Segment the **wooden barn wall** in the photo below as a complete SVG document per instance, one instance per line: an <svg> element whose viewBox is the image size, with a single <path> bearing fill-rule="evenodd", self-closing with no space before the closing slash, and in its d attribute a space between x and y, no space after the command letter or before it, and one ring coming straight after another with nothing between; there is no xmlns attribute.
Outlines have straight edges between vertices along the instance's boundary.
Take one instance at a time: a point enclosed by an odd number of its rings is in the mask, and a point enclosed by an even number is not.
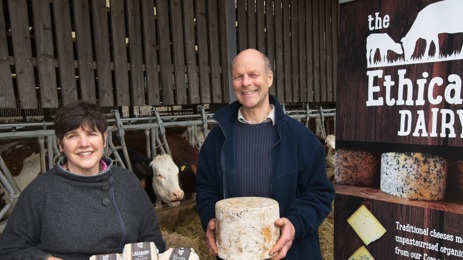
<svg viewBox="0 0 463 260"><path fill-rule="evenodd" d="M284 103L333 103L336 99L336 49L338 6L338 0L280 0L266 1L235 0L233 13L235 17L233 35L226 35L227 21L226 16L227 0L0 0L0 108L15 109L55 108L79 99L97 102L104 107L129 106L192 105L196 104L227 103L231 100L229 88L229 68L230 52L235 53L247 48L256 48L267 54L273 63L275 75L274 85L270 90ZM226 39L231 39L237 43L228 45Z"/></svg>

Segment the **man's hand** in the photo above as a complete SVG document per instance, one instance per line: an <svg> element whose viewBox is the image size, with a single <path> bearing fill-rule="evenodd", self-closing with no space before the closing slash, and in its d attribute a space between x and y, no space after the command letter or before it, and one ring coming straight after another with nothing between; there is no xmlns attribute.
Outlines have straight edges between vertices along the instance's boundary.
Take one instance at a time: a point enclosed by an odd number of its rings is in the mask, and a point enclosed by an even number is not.
<svg viewBox="0 0 463 260"><path fill-rule="evenodd" d="M208 247L210 255L211 254L215 256L219 255L218 254L218 251L216 243L215 233L216 225L216 219L214 218L210 220L207 226L206 235L206 240Z"/></svg>
<svg viewBox="0 0 463 260"><path fill-rule="evenodd" d="M279 218L273 223L280 228L281 235L275 246L270 250L269 255L275 255L270 259L274 260L278 260L284 258L291 247L295 236L295 229L292 223L286 218Z"/></svg>

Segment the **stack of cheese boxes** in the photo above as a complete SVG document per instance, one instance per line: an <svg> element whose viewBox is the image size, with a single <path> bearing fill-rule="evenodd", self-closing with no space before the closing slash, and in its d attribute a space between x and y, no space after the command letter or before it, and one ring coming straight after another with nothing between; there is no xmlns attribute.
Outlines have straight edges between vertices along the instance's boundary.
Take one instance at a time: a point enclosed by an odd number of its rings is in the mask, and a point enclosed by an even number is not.
<svg viewBox="0 0 463 260"><path fill-rule="evenodd" d="M171 248L162 254L159 254L159 251L156 246L153 242L140 242L138 243L134 243L126 244L123 250L122 254L115 253L111 254L93 255L95 256L90 257L90 260L163 260L167 259L188 260L199 260L199 257L192 248Z"/></svg>

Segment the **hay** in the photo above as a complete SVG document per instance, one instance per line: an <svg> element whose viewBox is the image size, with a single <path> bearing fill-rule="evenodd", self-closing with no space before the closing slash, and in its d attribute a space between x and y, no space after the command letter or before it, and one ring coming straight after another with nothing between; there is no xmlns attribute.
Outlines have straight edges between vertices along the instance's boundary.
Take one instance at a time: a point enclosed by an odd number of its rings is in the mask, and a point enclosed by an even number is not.
<svg viewBox="0 0 463 260"><path fill-rule="evenodd" d="M162 235L166 243L166 248L177 247L189 247L194 249L202 260L215 260L215 257L208 254L208 250L206 242L205 243L204 233L201 227L199 218L195 206L192 206L178 211L178 217L175 221L171 221L172 217L169 218L170 222L166 222L160 221ZM334 232L334 206L332 211L324 221L319 229L320 242L322 254L322 258L325 260L330 260L334 259L334 238L333 240Z"/></svg>
<svg viewBox="0 0 463 260"><path fill-rule="evenodd" d="M208 248L205 239L204 231L202 229L197 211L195 205L181 210L178 213L178 218L172 222L172 217L169 217L171 222L164 222L160 219L161 232L166 243L166 249L177 247L186 247L193 248L201 260L214 260L216 258L208 254Z"/></svg>
<svg viewBox="0 0 463 260"><path fill-rule="evenodd" d="M334 259L334 203L332 209L332 210L325 220L321 224L318 232L319 234L321 251L322 255L322 259L326 260L330 260Z"/></svg>

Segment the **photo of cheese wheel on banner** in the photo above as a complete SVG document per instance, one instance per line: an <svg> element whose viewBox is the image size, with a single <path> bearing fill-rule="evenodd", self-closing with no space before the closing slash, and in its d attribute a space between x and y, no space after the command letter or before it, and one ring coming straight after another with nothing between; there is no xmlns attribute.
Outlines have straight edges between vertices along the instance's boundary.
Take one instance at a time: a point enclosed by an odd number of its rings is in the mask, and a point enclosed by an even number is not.
<svg viewBox="0 0 463 260"><path fill-rule="evenodd" d="M369 152L359 150L337 149L335 153L335 164L334 179L336 184L350 185L354 186L375 187L379 187L379 156Z"/></svg>
<svg viewBox="0 0 463 260"><path fill-rule="evenodd" d="M447 161L444 157L416 152L404 152L400 153L392 152L387 153L383 153L381 157L381 190L386 193L394 196L416 200L443 200L446 194L447 174Z"/></svg>

